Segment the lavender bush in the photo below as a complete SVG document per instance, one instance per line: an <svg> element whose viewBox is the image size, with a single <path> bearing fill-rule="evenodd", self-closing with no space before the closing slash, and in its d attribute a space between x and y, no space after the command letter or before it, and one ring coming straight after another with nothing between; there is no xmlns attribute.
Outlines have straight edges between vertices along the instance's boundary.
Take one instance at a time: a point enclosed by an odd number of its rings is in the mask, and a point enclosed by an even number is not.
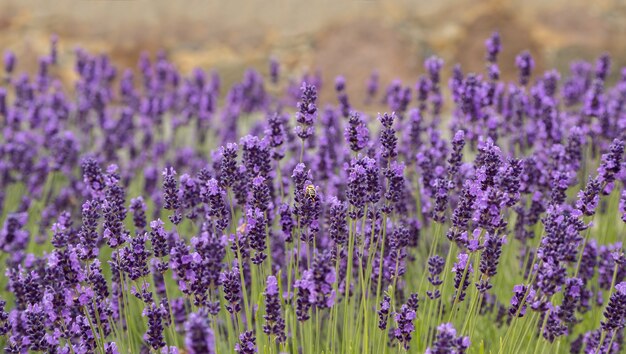
<svg viewBox="0 0 626 354"><path fill-rule="evenodd" d="M19 74L19 59L9 50L4 56L4 81L0 90L0 245L4 274L0 279L0 342L7 353L346 353L426 352L431 353L507 353L529 352L623 353L626 321L626 260L622 243L626 234L626 67L613 84L610 57L602 54L594 65L580 60L572 63L570 73L536 72L532 54L524 51L514 60L520 72L515 82L502 82L497 59L504 41L496 33L486 41L486 72L466 74L458 64L452 69L446 90L446 67L439 57L428 58L415 87L396 80L381 90L378 74L363 80L364 103L349 97L347 87L360 85L337 77L332 88L337 100L321 102L322 76L282 77L278 60L269 61L269 81L252 69L229 89L222 86L219 75L199 68L186 77L163 53L139 58L138 70L118 70L106 55L94 55L78 48L75 53L76 81L68 92L55 77L57 62L71 60L57 50L61 44L55 36L35 75Z"/></svg>

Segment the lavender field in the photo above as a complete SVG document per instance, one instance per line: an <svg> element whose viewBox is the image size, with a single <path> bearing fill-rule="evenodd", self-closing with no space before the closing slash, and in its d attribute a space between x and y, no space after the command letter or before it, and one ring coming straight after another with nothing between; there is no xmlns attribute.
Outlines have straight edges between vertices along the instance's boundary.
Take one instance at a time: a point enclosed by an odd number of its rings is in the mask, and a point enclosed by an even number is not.
<svg viewBox="0 0 626 354"><path fill-rule="evenodd" d="M53 36L36 72L24 72L11 48L5 48L0 77L0 263L0 345L6 353L162 353L166 354L243 353L623 353L626 322L626 257L622 243L626 235L626 68L613 67L610 55L599 52L595 61L573 61L568 72L536 70L532 52L524 51L515 56L516 80L502 80L498 57L507 41L496 32L484 41L484 70L471 73L434 55L425 60L420 76L410 81L383 81L375 68L358 82L324 75L324 69L291 76L280 61L268 57L266 71L247 70L233 86L224 84L219 70L202 67L184 73L164 51L141 55L133 67L118 66L109 56L79 48L62 58L58 49L64 39ZM68 86L55 75L60 60L74 62L73 80ZM361 91L362 100L348 94L348 89Z"/></svg>

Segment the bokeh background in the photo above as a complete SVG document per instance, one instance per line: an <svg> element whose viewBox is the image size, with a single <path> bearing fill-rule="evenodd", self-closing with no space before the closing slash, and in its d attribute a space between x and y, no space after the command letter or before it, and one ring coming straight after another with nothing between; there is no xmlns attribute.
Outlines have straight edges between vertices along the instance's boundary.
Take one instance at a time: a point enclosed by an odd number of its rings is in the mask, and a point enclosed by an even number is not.
<svg viewBox="0 0 626 354"><path fill-rule="evenodd" d="M377 69L384 84L396 78L413 83L423 71L422 60L435 52L446 60L446 75L450 73L453 63L461 63L465 72L484 70L484 39L494 30L499 30L503 39L503 52L499 61L505 78L515 76L514 58L521 50L530 49L537 63L537 71L555 67L563 72L574 58L593 60L605 50L613 55L612 75L616 77L626 61L626 0L518 0L514 1L388 0L189 0L181 1L159 0L1 0L0 5L0 49L12 49L19 55L18 71L35 70L38 56L48 53L50 34L55 33L60 37L61 65L56 74L66 82L71 82L73 75L73 49L79 45L91 51L106 53L121 67L135 67L141 51L155 52L163 48L185 74L197 66L218 69L227 83L240 79L246 67L254 67L266 74L268 57L273 56L282 63L286 75L297 75L320 68L327 83L340 73L348 79L348 91L358 99L372 70Z"/></svg>

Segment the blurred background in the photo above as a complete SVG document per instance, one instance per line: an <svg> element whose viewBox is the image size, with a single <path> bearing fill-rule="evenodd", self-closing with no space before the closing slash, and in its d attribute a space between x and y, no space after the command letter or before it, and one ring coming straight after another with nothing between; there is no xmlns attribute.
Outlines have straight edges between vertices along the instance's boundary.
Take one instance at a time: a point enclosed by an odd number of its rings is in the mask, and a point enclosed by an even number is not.
<svg viewBox="0 0 626 354"><path fill-rule="evenodd" d="M325 82L332 82L335 75L342 74L347 78L349 92L358 99L372 70L378 70L383 84L397 78L412 84L423 71L422 61L435 52L446 61L444 81L448 76L454 63L461 63L464 71L484 71L484 41L492 31L499 30L504 48L499 60L504 78L515 77L514 57L523 50L529 49L537 61L536 72L555 67L562 71L567 70L572 59L593 60L603 52L611 52L613 59L612 75L617 76L621 67L626 65L626 0L518 0L514 1L388 0L248 0L244 1L202 0L171 1L167 0L1 0L0 5L0 50L10 49L18 53L18 71L36 71L37 57L48 53L50 34L57 33L62 65L57 73L66 83L73 79L73 50L77 45L95 53L108 53L119 67L135 67L141 52L163 49L185 74L197 66L218 69L226 84L240 79L246 67L254 67L266 74L269 57L276 57L283 65L283 73L292 76L321 69Z"/></svg>

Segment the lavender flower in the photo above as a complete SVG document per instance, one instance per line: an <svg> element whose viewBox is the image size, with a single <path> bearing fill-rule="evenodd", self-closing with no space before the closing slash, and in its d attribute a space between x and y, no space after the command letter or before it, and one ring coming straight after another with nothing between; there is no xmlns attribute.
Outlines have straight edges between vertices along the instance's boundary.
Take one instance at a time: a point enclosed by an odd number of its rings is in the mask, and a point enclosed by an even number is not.
<svg viewBox="0 0 626 354"><path fill-rule="evenodd" d="M213 332L209 326L207 317L200 312L198 313L190 313L188 319L185 323L185 343L188 354L212 354L216 353L215 346L215 340Z"/></svg>
<svg viewBox="0 0 626 354"><path fill-rule="evenodd" d="M257 352L256 342L256 338L253 331L247 331L240 334L239 338L239 342L235 344L235 352L243 354L252 354Z"/></svg>
<svg viewBox="0 0 626 354"><path fill-rule="evenodd" d="M312 305L321 308L331 308L334 304L336 295L332 285L336 282L336 276L335 269L329 261L330 257L329 253L316 254L310 269L305 270L302 274L301 278L294 283L294 287L298 289L297 294L298 297L296 313L299 321L307 321L310 317L308 312Z"/></svg>
<svg viewBox="0 0 626 354"><path fill-rule="evenodd" d="M382 115L379 114L378 118L381 123L384 127L381 133L380 142L382 147L381 156L388 161L396 157L397 155L397 138L395 135L395 131L392 127L394 121L396 117L394 112L390 116L387 112Z"/></svg>
<svg viewBox="0 0 626 354"><path fill-rule="evenodd" d="M396 327L393 331L394 338L402 344L404 349L408 351L410 348L410 344L415 327L413 322L417 315L416 314L418 307L418 299L417 294L411 294L407 303L402 306L399 312L395 313L394 318L396 323Z"/></svg>
<svg viewBox="0 0 626 354"><path fill-rule="evenodd" d="M432 347L429 347L426 351L427 354L434 354L457 353L461 354L466 352L470 345L470 341L469 337L457 337L457 332L451 323L445 323L437 326L437 333L435 341Z"/></svg>
<svg viewBox="0 0 626 354"><path fill-rule="evenodd" d="M494 277L497 273L497 268L502 251L502 246L506 240L505 236L501 237L494 235L487 234L484 243L479 268L482 274L488 278ZM482 281L477 286L482 293L493 286L486 281Z"/></svg>
<svg viewBox="0 0 626 354"><path fill-rule="evenodd" d="M601 187L600 180L596 178L590 176L584 190L579 191L577 200L575 206L585 215L590 216L594 215L599 201L599 195Z"/></svg>
<svg viewBox="0 0 626 354"><path fill-rule="evenodd" d="M226 147L221 147L220 150L222 157L220 168L220 177L219 181L221 186L224 188L232 188L235 184L238 177L237 164L237 145L233 143L229 143Z"/></svg>
<svg viewBox="0 0 626 354"><path fill-rule="evenodd" d="M228 227L229 223L230 212L228 211L226 203L224 199L224 193L219 186L218 181L213 178L206 182L206 185L204 197L208 205L208 210L207 215L213 218L216 229L220 231L220 232L224 230Z"/></svg>
<svg viewBox="0 0 626 354"><path fill-rule="evenodd" d="M620 172L624 151L624 142L615 138L610 147L608 153L602 155L602 161L598 169L598 177L603 186L602 193L607 194L611 191L613 182L615 179L615 175Z"/></svg>
<svg viewBox="0 0 626 354"><path fill-rule="evenodd" d="M532 288L527 287L529 286L518 284L520 285L515 285L513 290L514 294L510 301L509 315L513 317L523 317L526 312L527 305L535 296L536 291Z"/></svg>
<svg viewBox="0 0 626 354"><path fill-rule="evenodd" d="M240 278L239 269L237 265L233 265L232 270L223 272L221 275L220 281L223 287L224 291L224 297L228 302L226 308L231 314L235 314L241 311L241 285Z"/></svg>
<svg viewBox="0 0 626 354"><path fill-rule="evenodd" d="M495 63L497 61L497 57L501 50L501 40L498 32L494 32L485 42L485 44L487 51L487 61L491 63Z"/></svg>
<svg viewBox="0 0 626 354"><path fill-rule="evenodd" d="M454 286L456 290L455 296L458 300L460 302L464 300L466 294L466 290L470 283L470 277L473 272L473 268L469 260L469 255L465 253L459 253L457 256L457 262L453 264L452 272L455 273Z"/></svg>
<svg viewBox="0 0 626 354"><path fill-rule="evenodd" d="M15 54L11 51L6 51L4 54L4 67L5 73L10 75L13 71L17 62Z"/></svg>
<svg viewBox="0 0 626 354"><path fill-rule="evenodd" d="M519 71L519 81L521 85L526 85L529 81L531 73L534 68L535 64L533 59L529 52L525 51L516 57L515 63Z"/></svg>
<svg viewBox="0 0 626 354"><path fill-rule="evenodd" d="M165 203L164 208L168 210L177 210L180 205L178 194L178 184L175 178L176 172L172 167L164 169L162 173L163 177L164 177L163 181L164 199Z"/></svg>
<svg viewBox="0 0 626 354"><path fill-rule="evenodd" d="M285 326L285 322L282 316L280 301L278 295L278 285L276 277L268 275L266 284L265 297L266 314L262 317L266 320L263 329L264 333L275 336L278 343L283 343L286 341Z"/></svg>
<svg viewBox="0 0 626 354"><path fill-rule="evenodd" d="M378 328L384 331L387 327L387 322L391 307L390 300L391 300L389 296L388 295L384 295L382 300L380 304L379 310L377 312L379 319L378 324Z"/></svg>
<svg viewBox="0 0 626 354"><path fill-rule="evenodd" d="M624 328L624 321L626 318L626 282L621 282L615 286L615 290L610 297L609 302L604 312L604 321L601 322L601 329L610 333L615 330Z"/></svg>
<svg viewBox="0 0 626 354"><path fill-rule="evenodd" d="M346 204L341 202L335 197L333 197L330 202L329 223L329 235L332 241L337 245L345 245L347 241L348 233L347 227L348 227L346 218L347 210Z"/></svg>
<svg viewBox="0 0 626 354"><path fill-rule="evenodd" d="M83 180L90 188L95 197L100 192L105 188L105 184L104 175L98 163L95 159L90 157L83 160L81 165L83 172Z"/></svg>
<svg viewBox="0 0 626 354"><path fill-rule="evenodd" d="M313 125L315 121L317 108L316 106L317 96L317 90L315 86L303 82L301 89L302 94L301 99L297 105L298 112L296 114L296 120L299 124L296 128L295 132L303 140L307 139L314 134L314 129Z"/></svg>
<svg viewBox="0 0 626 354"><path fill-rule="evenodd" d="M158 350L166 345L163 335L162 314L161 308L154 303L150 303L143 311L143 316L148 317L148 328L147 332L144 337L144 339L148 345L150 345L153 349Z"/></svg>
<svg viewBox="0 0 626 354"><path fill-rule="evenodd" d="M140 231L144 229L147 225L145 213L146 211L146 206L144 202L142 197L138 197L131 200L129 208L133 215L133 222L136 229Z"/></svg>
<svg viewBox="0 0 626 354"><path fill-rule="evenodd" d="M445 262L443 258L437 255L428 258L428 269L429 275L428 280L433 286L437 287L443 283L443 280L438 276L443 272L444 268ZM427 294L431 299L435 299L440 297L440 290L435 290L434 292L428 291Z"/></svg>
<svg viewBox="0 0 626 354"><path fill-rule="evenodd" d="M345 129L344 136L346 140L349 144L352 151L356 152L360 151L366 147L369 141L369 131L366 124L362 120L358 112L351 112L349 119L349 125Z"/></svg>
<svg viewBox="0 0 626 354"><path fill-rule="evenodd" d="M280 64L275 58L271 58L270 61L270 70L269 68L270 74L271 82L275 84L278 82L280 70Z"/></svg>

